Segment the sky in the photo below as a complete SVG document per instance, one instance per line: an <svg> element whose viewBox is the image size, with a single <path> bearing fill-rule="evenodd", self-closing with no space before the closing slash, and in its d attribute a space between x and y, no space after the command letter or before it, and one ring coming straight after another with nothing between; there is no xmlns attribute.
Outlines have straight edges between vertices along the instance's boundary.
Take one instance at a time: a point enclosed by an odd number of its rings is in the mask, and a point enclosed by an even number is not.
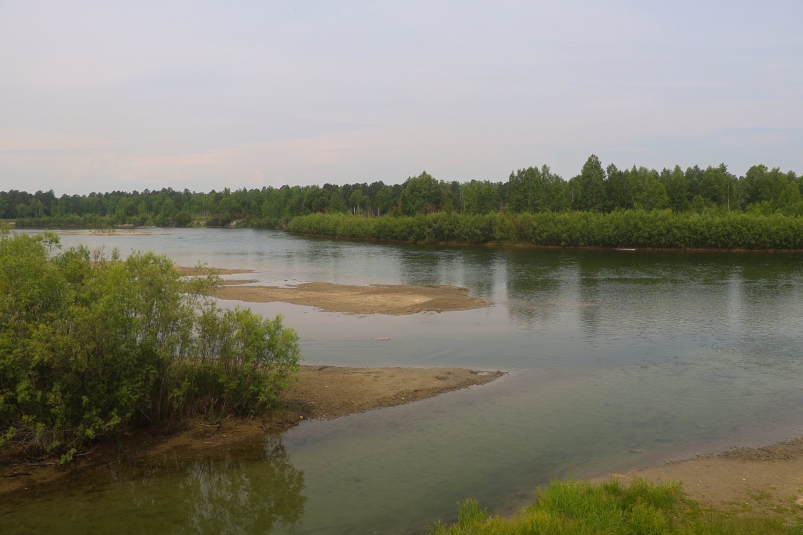
<svg viewBox="0 0 803 535"><path fill-rule="evenodd" d="M593 152L605 165L663 167L725 164L738 176L757 163L803 174L803 1L790 1L563 1L557 2L305 1L219 1L53 2L0 0L0 189L55 190L56 194L169 187L199 191L228 188L384 181L395 184L426 171L440 180L505 180L513 170L545 164L568 180Z"/></svg>

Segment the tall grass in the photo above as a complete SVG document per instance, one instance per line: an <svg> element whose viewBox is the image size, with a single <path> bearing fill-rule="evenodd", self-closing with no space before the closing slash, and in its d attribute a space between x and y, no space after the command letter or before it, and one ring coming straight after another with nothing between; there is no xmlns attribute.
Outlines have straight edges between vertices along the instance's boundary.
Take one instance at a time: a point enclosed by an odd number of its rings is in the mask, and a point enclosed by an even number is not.
<svg viewBox="0 0 803 535"><path fill-rule="evenodd" d="M288 229L293 232L353 239L423 243L451 242L473 244L491 243L575 247L631 247L654 248L787 250L803 250L803 217L713 211L701 214L689 212L629 210L606 213L593 212L529 213L515 214L497 213L474 215L442 212L408 217L393 217L387 216L372 218L340 214L314 214L295 218L289 222Z"/></svg>
<svg viewBox="0 0 803 535"><path fill-rule="evenodd" d="M624 487L615 481L594 485L586 482L556 481L536 492L536 501L509 518L489 514L474 500L469 500L460 505L456 524L448 525L439 522L428 527L430 535L578 535L582 534L617 535L622 534L667 535L672 534L727 535L756 534L787 535L803 533L800 529L786 526L779 520L764 518L736 518L715 512L702 513L692 502L685 498L678 484L652 484L638 480Z"/></svg>

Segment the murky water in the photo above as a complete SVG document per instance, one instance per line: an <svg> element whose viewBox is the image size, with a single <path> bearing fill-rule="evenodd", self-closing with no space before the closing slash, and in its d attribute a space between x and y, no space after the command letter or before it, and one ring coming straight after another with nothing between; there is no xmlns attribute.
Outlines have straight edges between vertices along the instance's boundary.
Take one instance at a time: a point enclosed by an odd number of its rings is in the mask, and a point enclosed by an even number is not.
<svg viewBox="0 0 803 535"><path fill-rule="evenodd" d="M419 532L429 521L454 518L456 502L472 495L493 509L507 513L531 497L533 488L555 477L596 475L739 445L756 445L803 434L803 255L635 252L426 247L350 243L296 237L271 231L178 229L157 231L150 236L63 236L63 243L165 252L182 266L203 262L215 267L254 268L261 283L282 284L311 281L356 284L456 284L497 304L482 310L406 316L351 316L284 304L249 304L254 309L267 315L284 314L286 324L300 333L307 363L361 366L458 366L511 371L509 375L493 383L402 406L329 421L310 422L248 449L192 460L169 459L143 472L100 474L97 479L0 500L0 524L7 533L374 533Z"/></svg>

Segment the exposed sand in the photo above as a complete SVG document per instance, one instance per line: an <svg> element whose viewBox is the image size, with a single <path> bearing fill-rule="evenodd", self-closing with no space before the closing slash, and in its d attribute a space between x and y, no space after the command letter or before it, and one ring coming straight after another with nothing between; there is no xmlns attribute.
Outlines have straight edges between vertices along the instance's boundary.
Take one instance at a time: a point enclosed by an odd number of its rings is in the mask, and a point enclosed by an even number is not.
<svg viewBox="0 0 803 535"><path fill-rule="evenodd" d="M230 286L220 288L214 295L220 299L235 300L251 302L269 302L278 301L301 305L313 306L325 311L355 314L378 314L399 315L412 314L424 311L440 312L476 309L493 305L491 301L469 296L466 288L450 286L422 286L388 285L356 286L314 282L287 288L264 286L250 286L246 287Z"/></svg>
<svg viewBox="0 0 803 535"><path fill-rule="evenodd" d="M653 481L679 481L685 493L705 506L720 509L734 510L738 512L776 515L793 520L803 519L803 437L792 441L759 448L738 449L718 454L713 454L621 474L611 474L607 477L593 479L598 482L611 477L626 482L638 477Z"/></svg>
<svg viewBox="0 0 803 535"><path fill-rule="evenodd" d="M193 421L168 429L143 430L123 438L119 444L108 441L101 444L89 455L79 458L66 467L56 467L53 460L28 460L0 457L0 495L32 489L37 486L55 484L65 479L92 481L96 477L108 477L108 464L115 464L122 469L162 462L168 456L190 457L223 448L244 447L253 442L260 442L267 433L284 431L305 420L318 418L329 419L384 407L404 404L473 385L488 383L501 376L503 372L479 372L458 368L350 368L327 366L302 366L298 381L282 395L286 410L260 419L231 418L218 422Z"/></svg>
<svg viewBox="0 0 803 535"><path fill-rule="evenodd" d="M80 231L60 230L56 230L56 234L67 235L94 236L106 237L104 236L139 236L157 234L159 233L140 231L116 231L118 230L106 231L101 230L95 231Z"/></svg>
<svg viewBox="0 0 803 535"><path fill-rule="evenodd" d="M480 372L459 368L352 368L325 366L304 366L299 375L299 382L291 386L282 396L289 410L293 410L309 417L329 419L382 407L395 406L434 396L441 393L491 381L499 377L502 372Z"/></svg>
<svg viewBox="0 0 803 535"><path fill-rule="evenodd" d="M174 266L177 271L182 275L191 276L222 275L239 274L254 273L254 270L246 269L229 269L201 266L203 267L194 267ZM238 281L240 283L253 282L251 281Z"/></svg>

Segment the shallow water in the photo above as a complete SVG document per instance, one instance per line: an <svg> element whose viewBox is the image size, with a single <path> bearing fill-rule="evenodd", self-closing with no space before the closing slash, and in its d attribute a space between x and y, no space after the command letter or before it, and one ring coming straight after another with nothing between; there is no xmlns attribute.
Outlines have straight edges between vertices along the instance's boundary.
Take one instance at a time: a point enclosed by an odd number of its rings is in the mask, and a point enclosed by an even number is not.
<svg viewBox="0 0 803 535"><path fill-rule="evenodd" d="M255 269L258 273L225 278L253 278L272 285L317 281L348 284L451 284L468 287L473 295L493 300L496 306L481 310L405 316L351 316L280 303L247 305L267 315L284 314L285 324L299 331L307 363L361 366L457 366L510 371L509 375L493 383L402 406L329 421L308 422L263 444L203 459L168 459L144 472L102 473L96 479L28 493L0 501L0 524L14 532L229 533L392 533L419 532L429 521L454 518L457 501L472 496L497 511L509 512L532 496L532 489L554 477L597 475L734 446L755 445L803 434L802 348L803 338L803 256L796 254L679 253L410 246L352 243L297 237L273 231L193 229L159 230L148 236L63 236L64 245L164 251L182 266L203 262L214 267Z"/></svg>

